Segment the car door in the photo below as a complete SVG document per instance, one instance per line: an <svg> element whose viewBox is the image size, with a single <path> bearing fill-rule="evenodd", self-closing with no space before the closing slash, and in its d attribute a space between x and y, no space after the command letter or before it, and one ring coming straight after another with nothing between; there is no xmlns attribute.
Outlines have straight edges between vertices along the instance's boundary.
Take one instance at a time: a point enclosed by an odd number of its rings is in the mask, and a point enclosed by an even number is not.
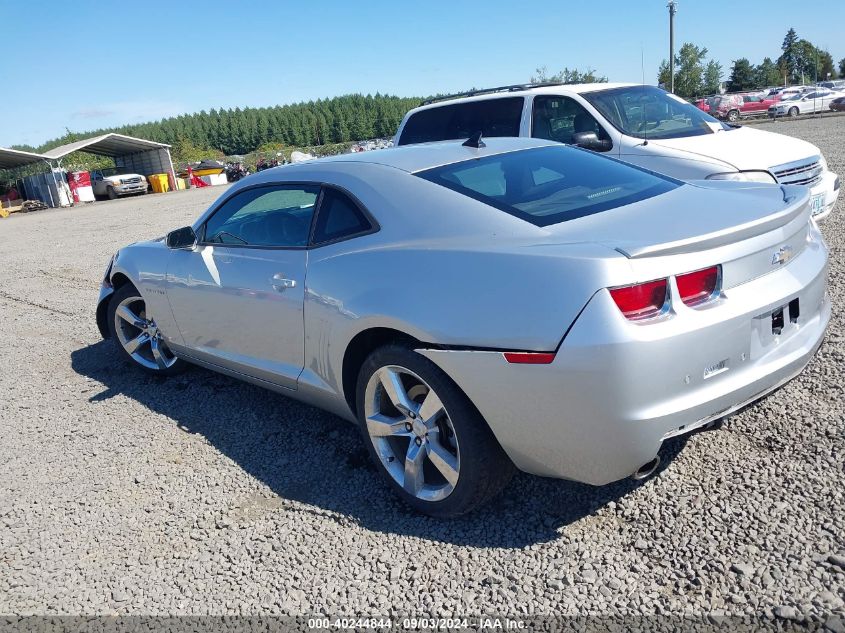
<svg viewBox="0 0 845 633"><path fill-rule="evenodd" d="M197 231L198 243L192 250L175 250L171 253L167 273L167 295L188 356L295 390L303 365L304 351L303 308L308 243L314 211L320 191L319 185L270 184L243 189L221 203Z"/></svg>

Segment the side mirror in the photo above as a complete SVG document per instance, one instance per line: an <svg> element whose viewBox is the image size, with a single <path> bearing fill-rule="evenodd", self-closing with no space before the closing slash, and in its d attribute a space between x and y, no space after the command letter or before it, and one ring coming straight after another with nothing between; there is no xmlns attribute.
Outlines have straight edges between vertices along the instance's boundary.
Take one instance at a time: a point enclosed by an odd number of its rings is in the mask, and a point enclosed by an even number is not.
<svg viewBox="0 0 845 633"><path fill-rule="evenodd" d="M197 237L192 227L188 226L169 232L166 237L166 244L169 249L188 249L192 248L196 245Z"/></svg>
<svg viewBox="0 0 845 633"><path fill-rule="evenodd" d="M587 131L585 132L577 132L572 135L571 144L575 145L582 148L600 152L610 150L610 141L599 139L596 133L591 131Z"/></svg>

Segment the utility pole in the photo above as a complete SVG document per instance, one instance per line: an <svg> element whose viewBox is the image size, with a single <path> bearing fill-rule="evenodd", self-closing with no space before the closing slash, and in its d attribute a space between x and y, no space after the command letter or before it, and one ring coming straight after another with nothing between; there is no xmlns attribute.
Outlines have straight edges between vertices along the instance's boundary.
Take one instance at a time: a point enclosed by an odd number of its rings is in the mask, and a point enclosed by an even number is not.
<svg viewBox="0 0 845 633"><path fill-rule="evenodd" d="M676 11L676 0L669 0L667 7L669 10L669 31L670 53L669 57L670 75L670 92L674 93L675 74L674 69L674 18Z"/></svg>

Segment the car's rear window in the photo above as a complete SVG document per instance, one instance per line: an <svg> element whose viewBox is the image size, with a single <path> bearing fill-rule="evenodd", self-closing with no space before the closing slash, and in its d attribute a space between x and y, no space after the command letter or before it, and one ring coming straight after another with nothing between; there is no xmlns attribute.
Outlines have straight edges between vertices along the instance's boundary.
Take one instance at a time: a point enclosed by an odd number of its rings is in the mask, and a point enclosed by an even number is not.
<svg viewBox="0 0 845 633"><path fill-rule="evenodd" d="M508 98L493 99L445 105L419 111L411 115L400 134L399 145L468 138L481 130L483 137L508 137L519 136L520 123L524 104L524 97L506 97Z"/></svg>
<svg viewBox="0 0 845 633"><path fill-rule="evenodd" d="M419 172L416 175L492 206L538 226L546 226L590 215L654 197L680 186L681 182L577 148L562 146L551 146L510 152L451 164Z"/></svg>

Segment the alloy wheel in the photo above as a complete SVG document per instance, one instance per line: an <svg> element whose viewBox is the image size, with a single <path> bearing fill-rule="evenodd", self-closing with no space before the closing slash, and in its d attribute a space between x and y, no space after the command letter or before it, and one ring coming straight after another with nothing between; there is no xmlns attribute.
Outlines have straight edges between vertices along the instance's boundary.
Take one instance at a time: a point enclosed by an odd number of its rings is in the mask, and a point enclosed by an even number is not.
<svg viewBox="0 0 845 633"><path fill-rule="evenodd" d="M364 409L367 433L385 470L409 494L424 501L439 501L449 496L457 484L460 471L460 454L457 437L448 414L440 398L428 384L414 372L396 365L388 365L373 373L366 386Z"/></svg>
<svg viewBox="0 0 845 633"><path fill-rule="evenodd" d="M177 357L171 352L162 339L161 334L154 320L148 317L144 300L138 296L124 298L117 307L114 314L115 333L124 350L130 355L135 362L151 370L167 370L177 362Z"/></svg>

